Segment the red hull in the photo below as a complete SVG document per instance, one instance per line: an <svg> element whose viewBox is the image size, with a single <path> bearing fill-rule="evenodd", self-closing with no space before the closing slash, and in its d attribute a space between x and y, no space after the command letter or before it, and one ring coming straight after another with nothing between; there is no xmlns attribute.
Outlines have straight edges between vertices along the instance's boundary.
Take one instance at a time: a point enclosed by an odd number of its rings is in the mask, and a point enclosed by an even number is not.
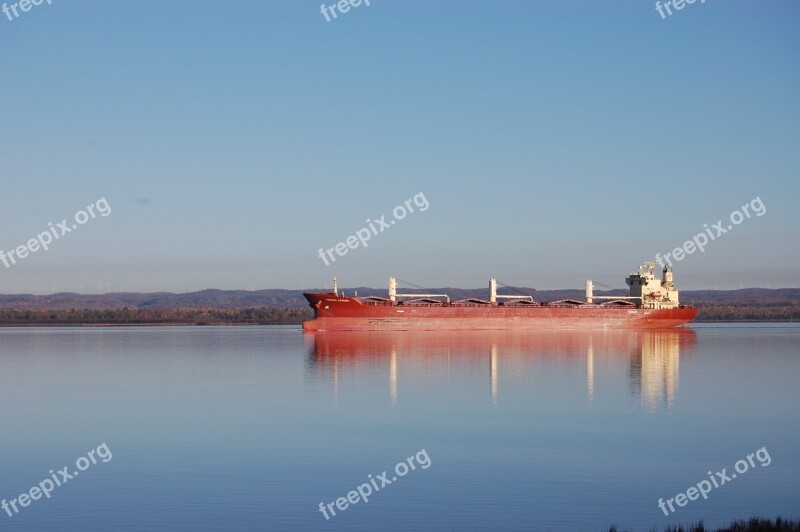
<svg viewBox="0 0 800 532"><path fill-rule="evenodd" d="M681 307L673 309L654 309L631 306L617 307L588 304L520 307L493 304L457 305L409 305L385 301L378 302L368 301L361 298L338 296L334 293L314 294L303 294L315 312L315 319L303 323L303 329L311 331L349 330L354 331L381 330L399 331L406 330L573 330L618 328L649 329L673 328L691 321L698 315L695 307Z"/></svg>

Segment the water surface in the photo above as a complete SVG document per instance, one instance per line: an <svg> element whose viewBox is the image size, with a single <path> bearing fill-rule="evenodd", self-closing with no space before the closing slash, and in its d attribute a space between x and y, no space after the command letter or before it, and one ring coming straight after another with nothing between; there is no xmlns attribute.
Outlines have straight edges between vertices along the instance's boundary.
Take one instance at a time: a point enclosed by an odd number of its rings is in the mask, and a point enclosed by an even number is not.
<svg viewBox="0 0 800 532"><path fill-rule="evenodd" d="M74 471L76 459L106 442L114 458L94 465L12 516L0 510L0 527L11 530L119 530L452 529L603 530L613 523L636 531L702 519L712 527L752 515L800 517L800 386L800 327L792 325L698 325L666 332L544 333L303 333L296 327L0 328L0 498L13 499L67 465ZM735 462L765 446L772 462L766 468L757 461L747 472L666 517L656 504L708 478L707 471L733 471ZM392 479L394 465L424 450L431 461L426 469L419 467L326 521L318 504L332 502L386 470Z"/></svg>

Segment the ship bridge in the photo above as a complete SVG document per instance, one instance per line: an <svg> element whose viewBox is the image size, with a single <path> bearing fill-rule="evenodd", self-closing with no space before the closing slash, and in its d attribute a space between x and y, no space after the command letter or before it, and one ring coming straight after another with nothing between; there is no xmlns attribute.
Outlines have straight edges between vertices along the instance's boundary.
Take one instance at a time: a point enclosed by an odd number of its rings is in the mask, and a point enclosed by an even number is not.
<svg viewBox="0 0 800 532"><path fill-rule="evenodd" d="M665 266L660 280L654 275L655 263L649 262L643 264L638 271L630 274L626 279L626 283L630 288L630 296L639 298L644 308L666 309L677 308L679 305L678 292L674 284L671 266Z"/></svg>

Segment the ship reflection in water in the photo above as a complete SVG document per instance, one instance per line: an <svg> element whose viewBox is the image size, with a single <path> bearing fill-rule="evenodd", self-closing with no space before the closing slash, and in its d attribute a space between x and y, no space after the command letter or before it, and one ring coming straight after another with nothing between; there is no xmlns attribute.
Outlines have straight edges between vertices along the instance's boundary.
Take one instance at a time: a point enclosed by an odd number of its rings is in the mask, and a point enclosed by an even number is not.
<svg viewBox="0 0 800 532"><path fill-rule="evenodd" d="M495 407L502 398L504 386L540 386L555 382L564 382L564 374L583 381L587 400L590 404L604 394L616 393L627 388L631 396L646 411L671 408L679 391L680 356L695 354L696 333L689 327L659 331L529 332L521 331L316 332L304 334L309 350L307 371L331 382L334 398L338 399L341 389L357 389L361 380L369 379L367 386L374 386L376 379L386 379L390 404L395 407L406 389L416 388L417 382L432 380L450 386L458 380L487 382L473 393L484 393Z"/></svg>

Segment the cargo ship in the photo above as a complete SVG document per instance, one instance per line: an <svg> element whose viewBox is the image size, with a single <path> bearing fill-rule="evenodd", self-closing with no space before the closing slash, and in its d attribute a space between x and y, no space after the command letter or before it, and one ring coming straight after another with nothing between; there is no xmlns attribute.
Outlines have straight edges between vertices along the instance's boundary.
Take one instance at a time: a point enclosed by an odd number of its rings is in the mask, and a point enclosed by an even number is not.
<svg viewBox="0 0 800 532"><path fill-rule="evenodd" d="M664 267L661 280L654 274L655 264L649 261L627 277L625 283L631 288L628 296L595 296L593 282L587 279L585 301L566 299L548 302L539 302L529 295L501 295L497 293L497 281L493 277L489 281L489 299L468 298L452 301L448 294L398 293L396 277L389 277L388 296L348 296L338 291L335 278L332 292L303 294L314 311L314 319L304 322L303 327L306 331L443 330L568 330L629 328L638 329L672 328L688 323L697 316L697 308L680 304L671 266Z"/></svg>

